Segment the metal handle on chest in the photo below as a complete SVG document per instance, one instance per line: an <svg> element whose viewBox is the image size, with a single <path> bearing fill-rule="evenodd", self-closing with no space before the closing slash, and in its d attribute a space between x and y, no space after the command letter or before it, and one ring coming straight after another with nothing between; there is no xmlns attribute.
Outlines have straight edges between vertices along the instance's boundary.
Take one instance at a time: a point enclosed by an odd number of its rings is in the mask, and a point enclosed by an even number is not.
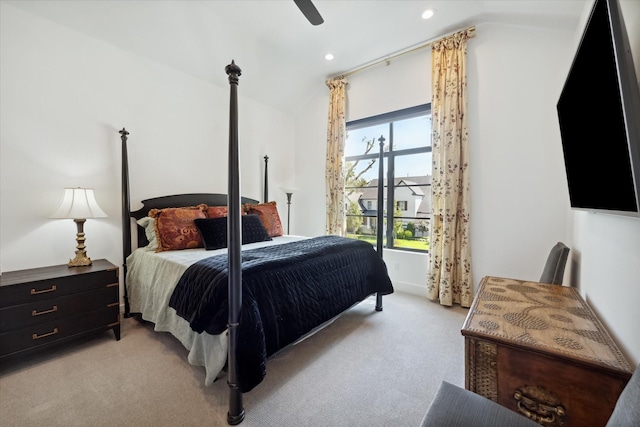
<svg viewBox="0 0 640 427"><path fill-rule="evenodd" d="M546 426L559 426L563 424L563 418L566 413L564 408L560 401L551 393L540 387L530 386L525 386L520 389L515 389L514 396L517 402L518 411L530 419Z"/></svg>

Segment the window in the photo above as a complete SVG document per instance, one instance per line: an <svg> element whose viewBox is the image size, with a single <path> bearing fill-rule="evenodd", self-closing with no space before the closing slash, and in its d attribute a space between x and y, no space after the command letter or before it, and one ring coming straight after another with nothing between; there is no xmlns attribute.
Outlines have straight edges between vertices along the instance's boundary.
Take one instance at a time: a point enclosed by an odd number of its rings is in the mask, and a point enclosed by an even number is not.
<svg viewBox="0 0 640 427"><path fill-rule="evenodd" d="M347 211L347 233L349 237L366 240L377 246L376 231L379 223L378 204L382 201L381 215L383 247L416 251L428 251L429 246L428 237L431 214L431 116L430 103L346 123L347 135L345 145L346 181L345 192Z"/></svg>

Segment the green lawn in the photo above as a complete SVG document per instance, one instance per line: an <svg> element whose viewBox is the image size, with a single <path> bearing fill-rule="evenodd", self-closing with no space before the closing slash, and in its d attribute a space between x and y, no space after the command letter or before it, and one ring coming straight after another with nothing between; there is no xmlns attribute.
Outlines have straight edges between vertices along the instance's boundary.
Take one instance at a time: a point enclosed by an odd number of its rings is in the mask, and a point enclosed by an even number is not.
<svg viewBox="0 0 640 427"><path fill-rule="evenodd" d="M422 238L422 240L414 239L394 239L394 244L395 248L406 248L410 249L428 251L429 249L429 245L428 238ZM347 234L347 237L366 241L372 244L372 245L376 245L376 240L375 236L350 234Z"/></svg>

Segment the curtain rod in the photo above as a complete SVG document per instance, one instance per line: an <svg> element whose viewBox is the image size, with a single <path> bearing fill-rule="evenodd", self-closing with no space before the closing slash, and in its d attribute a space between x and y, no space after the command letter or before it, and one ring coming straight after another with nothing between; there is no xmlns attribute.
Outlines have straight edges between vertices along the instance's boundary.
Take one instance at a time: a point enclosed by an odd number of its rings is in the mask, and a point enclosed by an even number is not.
<svg viewBox="0 0 640 427"><path fill-rule="evenodd" d="M474 25L466 29L458 30L450 33L421 43L417 45L382 58L343 73L336 75L328 80L331 80L340 77L346 77L357 73L382 63L387 63L389 66L390 61L404 55L420 50L429 46L434 42L450 36L462 31L471 31L471 37L474 37L475 27Z"/></svg>

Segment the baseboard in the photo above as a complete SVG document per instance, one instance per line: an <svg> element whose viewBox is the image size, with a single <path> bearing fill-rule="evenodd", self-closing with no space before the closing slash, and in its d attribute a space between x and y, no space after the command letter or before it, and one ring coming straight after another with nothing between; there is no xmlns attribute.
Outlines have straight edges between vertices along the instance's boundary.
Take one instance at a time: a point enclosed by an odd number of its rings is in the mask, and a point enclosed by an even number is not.
<svg viewBox="0 0 640 427"><path fill-rule="evenodd" d="M395 291L400 292L426 297L427 292L426 288L426 284L422 285L414 284L394 280L392 281Z"/></svg>

